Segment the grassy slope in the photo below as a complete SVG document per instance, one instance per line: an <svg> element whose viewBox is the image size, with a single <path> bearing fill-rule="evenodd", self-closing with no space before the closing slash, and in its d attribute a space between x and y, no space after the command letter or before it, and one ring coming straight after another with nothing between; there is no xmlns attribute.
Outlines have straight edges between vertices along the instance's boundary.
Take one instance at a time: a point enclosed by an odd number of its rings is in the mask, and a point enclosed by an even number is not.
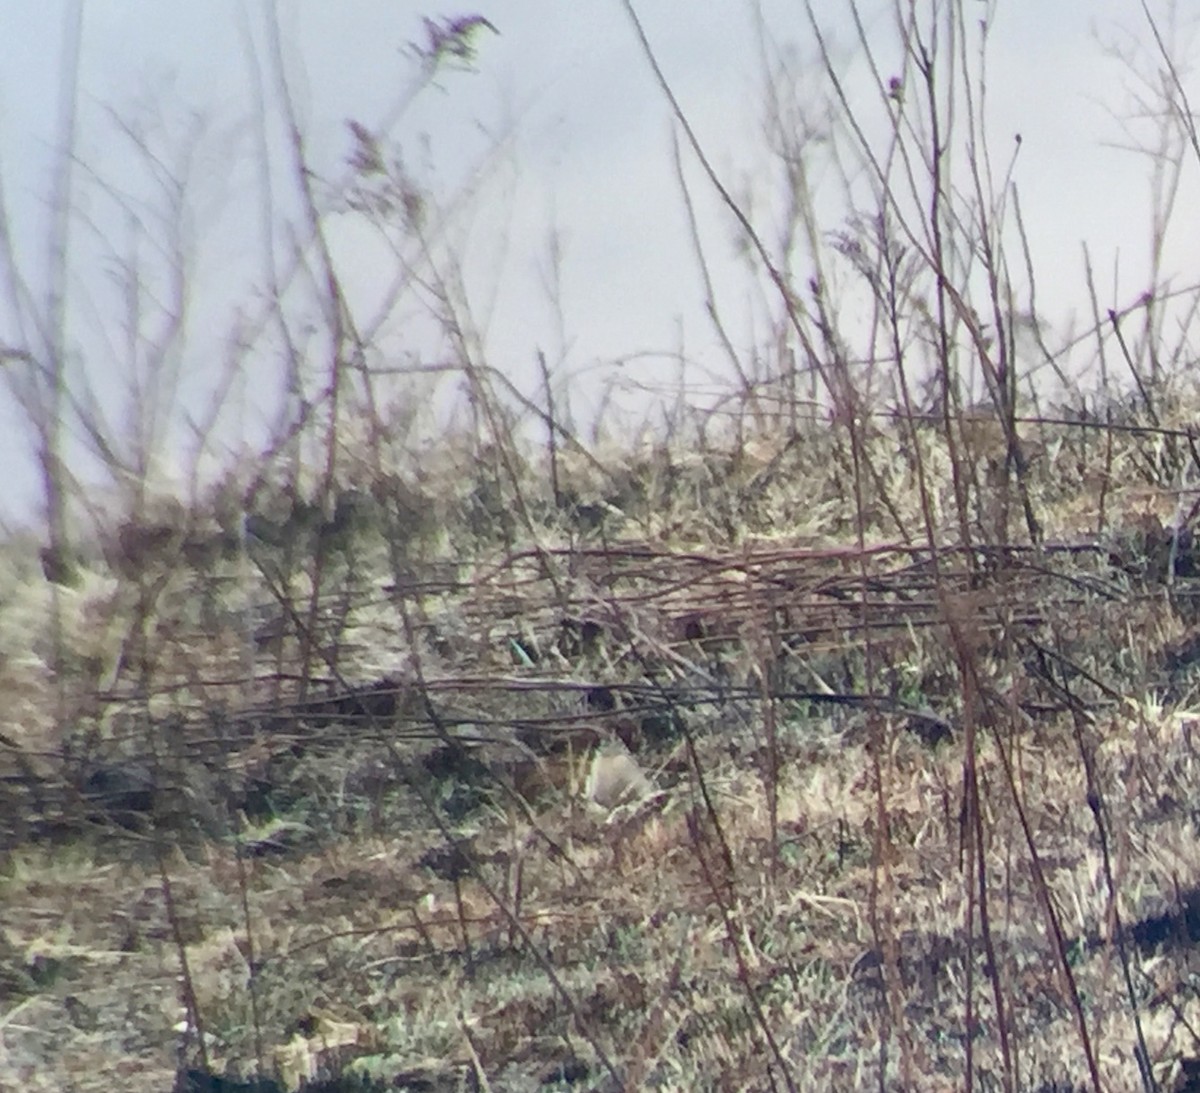
<svg viewBox="0 0 1200 1093"><path fill-rule="evenodd" d="M1189 716L1190 542L1175 544L1178 578L1165 581L1174 483L1188 451L1136 433L1027 426L1030 494L1048 549L1000 550L1029 543L993 428L968 422L958 435L974 551L960 551L948 448L934 428L881 427L865 441L860 551L852 453L842 430L818 425L790 442L690 443L560 465L557 500L539 454L506 478L486 459L355 483L337 513L264 503L243 543L197 513L186 535L129 529L98 544L78 586L53 593L14 544L0 604L0 786L4 867L0 885L0 1086L165 1090L198 1049L180 1033L183 953L215 1071L273 1071L289 1086L305 1068L346 1066L415 1089L518 1089L610 1088L764 1089L882 1088L962 1088L969 1039L978 1075L999 1075L1004 1041L1027 1088L1087 1080L1077 1018L1035 878L1043 871L1105 1089L1138 1088L1131 987L1156 1075L1169 1087L1198 1016L1183 917L1153 919L1194 882L1195 723ZM962 823L968 749L980 792L978 841ZM924 511L913 487L916 447L931 485ZM1135 932L1114 948L1115 911ZM980 928L979 850L989 934ZM1103 811L1104 845L1088 797Z"/></svg>

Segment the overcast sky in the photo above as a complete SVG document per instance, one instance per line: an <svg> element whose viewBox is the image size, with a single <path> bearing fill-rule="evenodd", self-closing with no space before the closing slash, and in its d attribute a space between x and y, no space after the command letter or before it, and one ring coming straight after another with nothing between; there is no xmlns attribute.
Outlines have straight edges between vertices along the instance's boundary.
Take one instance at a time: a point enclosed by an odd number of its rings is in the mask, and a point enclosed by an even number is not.
<svg viewBox="0 0 1200 1093"><path fill-rule="evenodd" d="M290 74L316 173L336 178L350 148L346 119L375 125L412 85L417 70L406 45L425 40L420 19L479 13L494 22L499 35L480 33L474 72L446 71L413 102L394 130L408 164L439 199L450 202L482 161L492 165L455 229L476 319L484 326L489 360L532 392L535 353L541 350L586 393L596 365L642 353L630 378L651 386L675 381L666 355L682 347L696 364L695 383L720 373L722 359L701 309L702 294L670 153L669 108L653 81L620 0L485 0L449 7L405 0L289 0L279 5ZM192 164L196 257L189 294L193 323L187 350L195 373L222 353L237 315L251 311L261 255L254 161L254 101L247 41L255 42L263 66L262 6L253 0L198 0L188 3L93 0L85 5L78 156L84 173L146 198L154 194L113 117L137 123L157 149L181 148L191 118L202 117L205 131ZM1042 310L1064 326L1084 309L1081 244L1088 240L1110 305L1113 264L1120 255L1122 300L1144 288L1147 162L1116 147L1134 79L1104 47L1151 40L1138 5L1124 0L1057 0L1052 4L972 1L967 10L993 14L988 112L992 140L1006 162L1016 132L1023 137L1016 175L1042 287ZM771 162L760 141L763 83L751 3L685 5L642 0L638 10L669 80L719 172L737 190L770 180ZM66 3L7 1L0 47L0 173L17 254L35 292L43 282ZM736 333L750 337L751 295L734 257L732 229L703 190L693 164L687 175L696 186L720 301ZM364 314L387 277L388 254L344 223L333 234L343 273ZM9 406L0 451L6 475L0 518L29 511L36 494L30 438ZM802 3L762 0L758 8L776 46L815 70L816 54ZM82 344L120 301L101 269L77 270L74 339ZM73 234L80 263L127 228L94 191ZM851 89L862 88L843 0L818 0ZM868 34L886 56L892 36L889 2L861 3ZM560 328L549 300L551 233L561 245ZM1174 237L1179 262L1196 247L1197 219L1186 207ZM389 351L421 355L422 327L391 330ZM0 309L0 340L10 346L21 341L11 316ZM74 345L90 362L120 355L112 346ZM485 157L503 138L504 152Z"/></svg>

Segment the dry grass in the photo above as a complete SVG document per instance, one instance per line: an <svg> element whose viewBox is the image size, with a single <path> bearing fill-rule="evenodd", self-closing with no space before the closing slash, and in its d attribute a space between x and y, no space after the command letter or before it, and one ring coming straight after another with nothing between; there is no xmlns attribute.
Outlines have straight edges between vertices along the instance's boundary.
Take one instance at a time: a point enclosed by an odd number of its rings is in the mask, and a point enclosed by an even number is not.
<svg viewBox="0 0 1200 1093"><path fill-rule="evenodd" d="M318 513L310 536L250 537L190 561L182 536L136 568L96 555L54 615L24 561L3 593L3 903L3 1078L27 1088L169 1089L182 1060L196 1065L198 1025L214 1072L270 1073L286 1085L333 1067L415 1088L908 1089L961 1088L969 1013L974 1080L989 1089L1003 1071L1000 1027L1024 1089L1088 1081L1071 994L1076 990L1106 1090L1139 1087L1130 988L1156 1077L1165 1087L1195 1047L1188 892L1195 883L1196 724L1190 716L1191 541L1176 543L1176 577L1161 564L1169 541L1147 517L1175 509L1178 499L1137 471L1152 439L1118 434L1103 524L1085 502L1098 472L1073 427L1048 427L1030 481L1048 540L1026 546L983 491L972 551L938 529L936 564L898 462L904 436L880 426L864 449L877 468L863 548L844 520L848 478L833 431L690 454L663 445L652 457L562 473L575 501L555 507L536 458L521 463L523 520L504 530L477 513L487 477L430 484L442 526L405 540L389 523L413 507L360 482L361 517L342 528ZM973 716L990 937L981 935L963 815L965 718ZM932 427L920 433L936 504L949 506L949 458ZM323 552L316 633L306 630L316 554ZM959 649L967 646L979 696L968 714ZM50 669L55 616L70 672ZM1066 940L1064 969L1049 927L1047 896ZM1103 813L1104 847L1088 795Z"/></svg>
<svg viewBox="0 0 1200 1093"><path fill-rule="evenodd" d="M20 295L18 328L49 332L45 343L1 347L11 390L37 436L45 541L0 544L0 1087L39 1089L780 1090L1184 1090L1197 1088L1198 791L1197 390L1186 381L1199 296L1169 278L1163 244L1196 137L1177 59L1147 7L1148 45L1121 55L1137 79L1122 140L1152 158L1150 291L1102 305L1087 251L1085 332L1049 343L1014 183L1018 160L986 139L987 22L958 0L929 9L896 3L887 56L850 4L866 95L851 95L812 4L803 7L820 96L762 36L770 194L734 198L670 88L631 3L622 4L675 124L677 173L713 331L738 385L694 409L690 361L658 427L623 436L602 412L585 442L564 402L571 377L542 358L536 396L491 364L453 239L490 169L484 162L454 202L420 191L388 137L354 121L346 176L322 207L289 84L279 24L264 17L261 109L289 144L261 149L261 206L295 212L262 238L297 240L295 252L265 254L261 312L240 322L208 416L176 404L188 256L169 253L164 313L133 322L128 419L145 425L131 440L101 420L68 364L70 133L57 166L61 221L46 300ZM326 234L340 217L385 239L396 263L383 315L418 315L439 343L408 361L385 355L408 331L361 325ZM733 347L689 185L700 176L736 226L757 345ZM428 22L414 94L473 53L474 18ZM265 451L233 458L207 494L197 485L232 416L276 414ZM173 421L197 442L191 503L150 485ZM102 498L75 487L63 437L85 435L112 485ZM151 299L157 268L115 256L134 297ZM835 224L817 220L819 180L843 187ZM263 404L237 406L231 393L252 375ZM13 284L24 284L16 254L0 249ZM157 148L137 145L159 181ZM441 406L447 376L464 397Z"/></svg>

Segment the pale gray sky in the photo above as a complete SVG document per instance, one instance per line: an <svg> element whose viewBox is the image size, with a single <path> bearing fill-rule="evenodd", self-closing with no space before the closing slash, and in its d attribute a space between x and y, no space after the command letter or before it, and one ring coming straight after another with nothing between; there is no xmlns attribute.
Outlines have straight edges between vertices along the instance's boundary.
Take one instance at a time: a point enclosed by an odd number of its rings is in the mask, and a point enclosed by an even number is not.
<svg viewBox="0 0 1200 1093"><path fill-rule="evenodd" d="M450 7L396 0L289 0L279 5L290 69L317 174L334 177L349 148L345 119L374 124L411 83L415 71L404 45L423 38L420 18L480 13L495 22L500 36L481 35L475 72L445 74L415 101L394 132L422 180L447 201L498 136L511 130L511 145L457 230L475 315L487 325L489 359L530 391L538 348L572 374L597 376L589 366L632 354L687 349L699 383L724 366L700 307L701 292L670 157L671 122L619 0L483 0ZM219 358L238 310L250 311L261 248L257 235L251 83L244 26L262 49L262 5L254 0L143 3L132 0L88 0L84 25L78 158L99 177L139 195L152 194L106 111L143 126L160 147L177 146L191 115L203 115L208 127L194 163L197 261L189 294L194 321L187 352L193 376ZM1081 242L1087 240L1110 295L1115 256L1120 254L1122 300L1144 288L1146 162L1104 144L1123 139L1113 112L1128 108L1127 72L1104 53L1103 43L1150 39L1138 6L1125 0L1057 0L1053 5L1001 0L995 9L988 108L997 159L1007 161L1014 132L1023 137L1016 175L1040 280L1042 311L1062 325L1084 311ZM668 77L719 171L734 188L769 182L770 162L758 138L762 88L751 3L683 5L644 0L637 6ZM36 292L43 276L65 3L2 0L5 32L0 42L0 175L19 258ZM719 296L740 348L749 348L753 297L731 247L733 232L692 168ZM76 225L76 346L96 375L121 351L86 343L85 334L121 304L104 272L87 262L97 253L86 226ZM28 511L36 495L29 440L11 407L1 408L0 463L7 471L0 518ZM388 256L378 245L343 225L333 234L348 285L365 302L387 280ZM801 3L761 0L759 8L775 42L811 65L816 55ZM864 95L842 0L815 3L840 50L851 92ZM560 347L545 285L552 228L563 245L561 304L567 345ZM885 52L892 33L888 2L862 3L868 34ZM119 240L126 228L94 193L81 211L98 232ZM1172 261L1185 262L1196 242L1195 204L1185 205L1174 234ZM650 359L627 369L649 385L675 382L676 366ZM422 353L420 321L391 333L389 352ZM18 341L11 316L0 309L0 342ZM577 403L597 390L580 377Z"/></svg>

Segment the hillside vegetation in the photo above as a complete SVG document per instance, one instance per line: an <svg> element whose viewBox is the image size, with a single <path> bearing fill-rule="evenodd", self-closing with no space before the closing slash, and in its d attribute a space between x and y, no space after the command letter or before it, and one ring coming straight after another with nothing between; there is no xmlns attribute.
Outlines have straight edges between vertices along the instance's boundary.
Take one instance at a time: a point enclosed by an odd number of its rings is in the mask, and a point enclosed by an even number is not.
<svg viewBox="0 0 1200 1093"><path fill-rule="evenodd" d="M735 349L695 239L713 341L729 355L725 387L701 386L682 358L679 385L631 427L605 402L585 428L569 410L573 376L543 358L533 394L488 358L447 240L454 209L417 188L387 135L350 123L349 184L321 207L277 46L271 116L290 136L281 167L301 210L292 272L266 286L256 334L240 315L227 388L282 362L274 426L260 442L229 445L220 398L207 419L180 406L176 326L151 339L135 321L128 388L142 432L114 430L77 376L64 322L47 342L0 349L37 450L44 520L0 542L0 1087L50 1091L541 1090L1175 1090L1200 1089L1200 860L1196 851L1200 782L1200 493L1195 288L1169 282L1163 257L1180 185L1200 159L1179 62L1152 18L1145 52L1159 109L1137 114L1153 130L1151 288L1102 303L1085 249L1086 319L1059 333L1041 314L1011 163L995 168L983 124L987 28L955 2L925 13L897 6L900 69L889 76L858 23L871 100L852 111L816 19L808 24L827 95L806 131L794 73L780 60L764 99L788 228L772 246L715 170L641 37L675 124L677 162L697 170L733 225L766 324L756 345ZM398 289L424 300L440 343L391 358L354 310L328 243L337 218L359 217L395 245ZM478 17L426 22L422 88L493 26ZM198 438L185 489L156 487L174 412ZM845 188L841 220L819 222L813 188L830 162ZM65 434L86 437L91 466L74 465Z"/></svg>
<svg viewBox="0 0 1200 1093"><path fill-rule="evenodd" d="M1134 1015L1159 1069L1192 1052L1195 814L1196 563L1189 524L1172 531L1179 496L1166 485L1193 461L1189 436L1166 425L1115 430L1064 413L1057 424L1022 424L1026 492L1044 538L1031 544L1004 474L987 421L961 417L952 426L976 515L925 526L909 453L921 451L930 512L953 512L953 458L937 423L892 421L863 428L856 479L845 437L826 422L734 438L697 438L548 469L546 452L480 461L467 450L442 452L444 471L341 484L332 509L302 497L266 499L237 535L209 512L172 510L172 523L123 526L81 563L72 587L52 587L13 543L3 595L2 804L6 1067L28 1088L171 1088L190 1004L213 1070L298 1077L347 1068L410 1088L460 1089L483 1073L494 1088L765 1088L786 1071L797 1088L868 1088L879 1066L960 1083L968 1011L980 1076L1002 1070L1001 1028L1028 1088L1085 1079L1080 1019L1114 1089L1136 1080ZM858 536L845 515L857 505L869 516Z"/></svg>

